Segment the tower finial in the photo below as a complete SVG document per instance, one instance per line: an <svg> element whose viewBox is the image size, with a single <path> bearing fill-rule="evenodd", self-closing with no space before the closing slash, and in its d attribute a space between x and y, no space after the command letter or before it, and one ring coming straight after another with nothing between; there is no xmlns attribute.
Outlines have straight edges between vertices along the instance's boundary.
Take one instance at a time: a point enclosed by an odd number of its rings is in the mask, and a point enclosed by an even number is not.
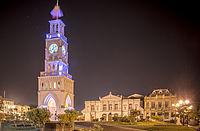
<svg viewBox="0 0 200 131"><path fill-rule="evenodd" d="M57 19L63 16L62 10L60 8L58 4L59 2L59 0L57 0L57 3L54 8L51 12L50 14L51 14L53 19Z"/></svg>
<svg viewBox="0 0 200 131"><path fill-rule="evenodd" d="M57 5L58 7L59 0L57 0Z"/></svg>

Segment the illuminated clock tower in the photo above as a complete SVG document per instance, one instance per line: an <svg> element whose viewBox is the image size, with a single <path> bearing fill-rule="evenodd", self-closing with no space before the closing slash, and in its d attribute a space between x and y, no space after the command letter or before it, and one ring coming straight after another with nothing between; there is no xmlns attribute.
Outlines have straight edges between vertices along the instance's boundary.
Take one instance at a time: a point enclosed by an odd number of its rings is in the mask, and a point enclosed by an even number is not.
<svg viewBox="0 0 200 131"><path fill-rule="evenodd" d="M46 108L50 110L51 114L51 119L52 121L57 120L56 115L64 113L64 110L69 109L73 109L74 105L74 80L73 82L72 77L69 73L68 50L68 46L67 39L64 35L64 31L65 25L61 19L58 18L62 17L62 12L59 7L57 2L57 4L52 11L51 14L54 19L49 21L50 25L50 32L46 35L45 44L45 70L44 72L40 72L40 76L38 78L38 107L41 108Z"/></svg>

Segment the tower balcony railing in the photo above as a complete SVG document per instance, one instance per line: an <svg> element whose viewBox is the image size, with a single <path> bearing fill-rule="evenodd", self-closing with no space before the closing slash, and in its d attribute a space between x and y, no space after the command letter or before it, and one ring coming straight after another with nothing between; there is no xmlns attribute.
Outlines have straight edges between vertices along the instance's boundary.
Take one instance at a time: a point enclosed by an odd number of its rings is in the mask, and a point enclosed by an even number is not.
<svg viewBox="0 0 200 131"><path fill-rule="evenodd" d="M70 79L72 79L72 75L69 74L65 72L61 71L55 71L53 72L40 72L40 76L62 76L63 75Z"/></svg>
<svg viewBox="0 0 200 131"><path fill-rule="evenodd" d="M61 33L52 33L50 34L46 34L46 39L58 38L62 38L63 40L67 42L67 38Z"/></svg>

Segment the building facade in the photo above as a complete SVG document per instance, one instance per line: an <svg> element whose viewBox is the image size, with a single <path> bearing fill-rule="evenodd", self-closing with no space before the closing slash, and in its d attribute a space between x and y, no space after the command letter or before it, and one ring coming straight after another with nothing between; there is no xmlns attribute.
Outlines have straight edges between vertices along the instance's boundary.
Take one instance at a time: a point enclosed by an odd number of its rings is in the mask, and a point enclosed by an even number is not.
<svg viewBox="0 0 200 131"><path fill-rule="evenodd" d="M30 108L29 106L23 105L18 105L14 104L14 101L9 99L4 98L3 101L3 108L2 113L6 114L7 115L12 115L10 114L14 115L18 115L18 117L23 117L25 114Z"/></svg>
<svg viewBox="0 0 200 131"><path fill-rule="evenodd" d="M67 39L64 34L65 25L61 19L59 19L61 11L57 3L54 9L51 13L53 18L57 18L49 21L50 25L50 32L46 35L45 44L45 70L44 72L40 72L40 76L38 78L38 106L41 108L46 108L50 110L51 114L51 119L49 120L56 120L56 115L64 113L64 110L68 109L72 109L74 106L74 81L73 81L68 69L69 68L68 53L68 46ZM60 11L56 13L55 11L59 11L57 9Z"/></svg>
<svg viewBox="0 0 200 131"><path fill-rule="evenodd" d="M85 121L91 121L95 119L102 120L100 119L108 121L113 119L112 118L112 117L117 116L117 117L130 116L131 111L134 110L138 110L142 113L143 113L143 109L142 107L140 98L138 98L138 94L137 93L137 98L133 95L129 97L125 97L117 95L113 95L110 91L109 95L103 97L99 97L99 100L95 101L85 101L85 107L82 111ZM142 97L141 94L140 97Z"/></svg>
<svg viewBox="0 0 200 131"><path fill-rule="evenodd" d="M151 119L153 115L154 116L160 116L164 121L168 121L172 119L174 117L175 111L174 107L172 107L172 103L173 104L177 102L177 97L171 93L168 89L157 89L153 91L149 96L145 96L144 99L144 118L147 119Z"/></svg>

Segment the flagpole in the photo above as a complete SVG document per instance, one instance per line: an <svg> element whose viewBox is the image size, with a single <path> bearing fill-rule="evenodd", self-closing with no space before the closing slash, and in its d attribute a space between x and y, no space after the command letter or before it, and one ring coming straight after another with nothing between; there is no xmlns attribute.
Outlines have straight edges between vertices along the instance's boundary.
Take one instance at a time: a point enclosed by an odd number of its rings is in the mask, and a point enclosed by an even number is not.
<svg viewBox="0 0 200 131"><path fill-rule="evenodd" d="M5 89L4 91L4 99L5 97Z"/></svg>

